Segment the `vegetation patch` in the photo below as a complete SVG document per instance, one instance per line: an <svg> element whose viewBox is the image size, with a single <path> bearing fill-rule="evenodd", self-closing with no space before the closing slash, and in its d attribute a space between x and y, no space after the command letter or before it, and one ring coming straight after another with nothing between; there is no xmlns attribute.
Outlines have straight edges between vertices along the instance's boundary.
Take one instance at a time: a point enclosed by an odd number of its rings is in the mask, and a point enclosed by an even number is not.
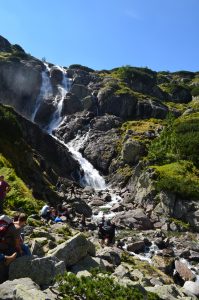
<svg viewBox="0 0 199 300"><path fill-rule="evenodd" d="M66 273L57 277L57 281L59 286L59 290L63 298L63 299L70 300L76 299L83 300L83 299L90 300L107 300L111 299L120 300L130 300L135 299L139 300L146 299L150 300L154 299L161 299L156 295L149 292L144 292L137 287L132 286L128 285L126 286L122 286L117 283L107 274L92 272L92 275L87 277L84 276L78 277L74 274L70 273Z"/></svg>
<svg viewBox="0 0 199 300"><path fill-rule="evenodd" d="M7 195L5 199L5 207L6 211L17 210L21 210L21 209L25 212L29 214L36 212L40 209L43 204L43 202L37 201L33 197L31 192L25 184L16 174L10 162L8 162L6 158L1 154L0 155L0 173L4 175L6 180L10 185L11 189L9 193Z"/></svg>
<svg viewBox="0 0 199 300"><path fill-rule="evenodd" d="M186 161L179 161L174 163L168 164L161 166L153 166L153 167L156 171L157 175L157 179L155 183L157 190L162 191L160 190L165 190L173 192L180 195L182 197L187 197L185 196L191 197L195 199L199 199L199 170L194 166L192 162Z"/></svg>

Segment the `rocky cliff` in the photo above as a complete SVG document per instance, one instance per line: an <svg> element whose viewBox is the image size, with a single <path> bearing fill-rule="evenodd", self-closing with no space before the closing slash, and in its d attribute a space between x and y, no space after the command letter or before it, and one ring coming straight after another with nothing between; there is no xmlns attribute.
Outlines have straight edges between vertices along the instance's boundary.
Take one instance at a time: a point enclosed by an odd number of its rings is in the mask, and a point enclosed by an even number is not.
<svg viewBox="0 0 199 300"><path fill-rule="evenodd" d="M76 213L75 228L80 221L78 213L90 218L97 215L100 210L115 216L114 220L121 234L119 241L126 245L130 252L143 253L145 248L154 244L159 247L160 253L153 255L153 264L161 271L172 277L172 281L182 286L185 281L192 282L194 275L187 276L187 269L183 272L185 266L177 262L179 258L187 259L198 267L198 252L197 233L199 229L199 162L198 158L199 136L199 73L186 71L172 72L156 72L146 68L139 68L130 66L120 67L110 70L97 71L81 65L73 65L62 68L37 59L28 54L18 45L11 45L5 38L0 37L0 105L1 142L0 171L4 173L16 192L8 197L7 211L22 209L28 212L37 212L43 201L48 201L54 205L65 200ZM159 273L158 281L144 273L145 265L140 275L138 263L128 257L123 257L124 263L116 272L116 276L127 277L129 281L141 282L151 291L155 291L156 283L166 289L169 295L167 299L174 299L175 295L180 299L185 299L183 294L168 279ZM70 153L65 144L75 139L80 141L78 150L105 178L109 190L99 192L83 185L84 174L81 166ZM68 189L72 181L76 181L75 196L70 199ZM121 201L112 205L110 185L116 195L121 197ZM95 234L96 223L89 219L89 230ZM53 266L53 271L58 262L51 258L45 263ZM180 275L176 280L172 274L175 267ZM58 178L61 178L61 189L57 189ZM80 269L85 267L87 261L83 261ZM105 253L106 259L112 255ZM136 265L136 273L132 268ZM125 261L129 264L126 269ZM51 245L53 249L57 245Z"/></svg>

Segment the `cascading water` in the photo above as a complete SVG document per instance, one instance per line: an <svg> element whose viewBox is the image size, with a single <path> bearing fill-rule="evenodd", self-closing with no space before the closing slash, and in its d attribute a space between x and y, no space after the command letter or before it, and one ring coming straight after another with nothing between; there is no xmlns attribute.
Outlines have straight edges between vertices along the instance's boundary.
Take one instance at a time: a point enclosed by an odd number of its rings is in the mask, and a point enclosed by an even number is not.
<svg viewBox="0 0 199 300"><path fill-rule="evenodd" d="M105 190L106 188L105 180L104 179L99 173L92 165L89 161L85 159L79 151L84 144L87 140L89 136L89 131L84 135L77 135L75 139L68 143L67 146L69 150L73 155L75 159L79 162L84 172L84 174L81 179L80 182L82 186L89 186L95 189L96 190Z"/></svg>
<svg viewBox="0 0 199 300"><path fill-rule="evenodd" d="M57 128L60 124L62 120L61 112L62 110L63 103L66 93L70 90L71 84L71 80L69 79L68 78L66 74L66 70L63 68L57 66L57 68L58 68L62 71L63 77L61 85L58 85L58 93L55 98L54 100L54 104L56 107L56 109L54 113L51 121L47 128L47 132L52 135L52 131Z"/></svg>
<svg viewBox="0 0 199 300"><path fill-rule="evenodd" d="M46 70L42 71L42 82L39 95L38 96L36 100L36 102L34 110L31 117L31 121L34 122L36 114L43 100L47 99L51 97L53 93L51 84L49 74L50 69L47 63L44 63L45 67L45 69Z"/></svg>
<svg viewBox="0 0 199 300"><path fill-rule="evenodd" d="M72 154L75 159L79 162L83 171L83 174L80 179L80 184L85 187L85 186L89 186L97 190L104 190L108 188L113 200L103 207L108 209L115 203L119 202L121 199L120 197L112 193L110 188L107 187L104 179L99 173L92 165L90 162L85 159L79 151L83 145L87 141L89 134L89 130L85 135L78 134L75 139L66 144L62 141L58 140L67 147ZM63 104L64 99L67 92L69 92L71 85L71 79L67 79L66 69L56 66L63 72L63 77L61 85L58 86L58 92L54 99L54 105L56 108L51 121L47 128L47 132L53 136L52 131L59 127L63 120L63 118L61 115ZM42 100L43 99L52 94L52 88L48 74L49 69L46 64L46 70L42 74L42 81L41 90L38 98L36 104L35 110L32 117L32 121L34 119ZM98 216L101 217L101 211ZM111 216L115 214L111 213Z"/></svg>

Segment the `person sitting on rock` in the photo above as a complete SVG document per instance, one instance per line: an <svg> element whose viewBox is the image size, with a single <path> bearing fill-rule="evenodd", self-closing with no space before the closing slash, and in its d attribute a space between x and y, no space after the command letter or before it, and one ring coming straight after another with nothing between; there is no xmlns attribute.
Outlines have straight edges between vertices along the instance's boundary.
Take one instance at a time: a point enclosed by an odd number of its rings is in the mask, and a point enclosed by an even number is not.
<svg viewBox="0 0 199 300"><path fill-rule="evenodd" d="M31 253L28 245L26 244L24 244L24 231L23 229L26 224L27 220L27 215L23 213L22 213L20 214L19 214L18 218L15 222L14 220L14 224L16 228L19 232L19 234L20 234L18 243L19 243L22 250L21 255L31 255Z"/></svg>
<svg viewBox="0 0 199 300"><path fill-rule="evenodd" d="M67 220L70 220L71 218L67 207L63 206L62 204L58 204L57 207L57 213L58 217L63 218L61 217L66 217Z"/></svg>
<svg viewBox="0 0 199 300"><path fill-rule="evenodd" d="M3 220L4 224L4 230L5 231L1 230L0 239L0 253L4 255L5 257L7 256L11 256L11 259L15 257L16 256L12 254L21 255L23 251L19 242L20 240L20 233L15 226L12 219L5 215L1 216L1 223Z"/></svg>
<svg viewBox="0 0 199 300"><path fill-rule="evenodd" d="M47 205L44 205L40 211L40 216L44 219L48 221L51 219L51 210L50 206L46 204Z"/></svg>

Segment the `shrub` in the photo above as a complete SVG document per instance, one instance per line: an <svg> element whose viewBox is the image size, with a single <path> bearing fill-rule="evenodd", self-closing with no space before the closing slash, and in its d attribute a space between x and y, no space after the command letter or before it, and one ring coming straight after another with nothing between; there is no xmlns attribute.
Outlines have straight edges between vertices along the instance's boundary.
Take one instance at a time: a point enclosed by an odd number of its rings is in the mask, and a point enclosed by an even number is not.
<svg viewBox="0 0 199 300"><path fill-rule="evenodd" d="M163 164L173 162L177 160L189 160L193 162L197 166L199 166L199 159L198 155L199 143L199 113L189 114L191 115L182 116L176 120L172 117L168 117L165 128L159 137L153 141L149 147L148 158L159 164Z"/></svg>
<svg viewBox="0 0 199 300"><path fill-rule="evenodd" d="M115 283L113 279L107 274L97 274L92 271L92 277L85 277L83 276L79 278L74 274L70 273L66 273L57 277L57 281L59 285L59 290L61 294L65 300L73 300L77 299L81 300L85 299L86 300L106 300L110 299L123 300L130 300L135 299L139 300L144 299L160 299L157 295L148 292L145 293L137 287L128 285L126 286L122 286L117 283Z"/></svg>
<svg viewBox="0 0 199 300"><path fill-rule="evenodd" d="M156 171L157 175L157 179L155 183L155 185L158 191L165 190L173 192L180 195L182 197L191 197L195 199L199 199L199 170L194 166L192 162L186 161L181 161L169 164L168 164L161 166L153 166L153 167Z"/></svg>
<svg viewBox="0 0 199 300"><path fill-rule="evenodd" d="M192 96L199 96L199 86L195 86L191 91Z"/></svg>

